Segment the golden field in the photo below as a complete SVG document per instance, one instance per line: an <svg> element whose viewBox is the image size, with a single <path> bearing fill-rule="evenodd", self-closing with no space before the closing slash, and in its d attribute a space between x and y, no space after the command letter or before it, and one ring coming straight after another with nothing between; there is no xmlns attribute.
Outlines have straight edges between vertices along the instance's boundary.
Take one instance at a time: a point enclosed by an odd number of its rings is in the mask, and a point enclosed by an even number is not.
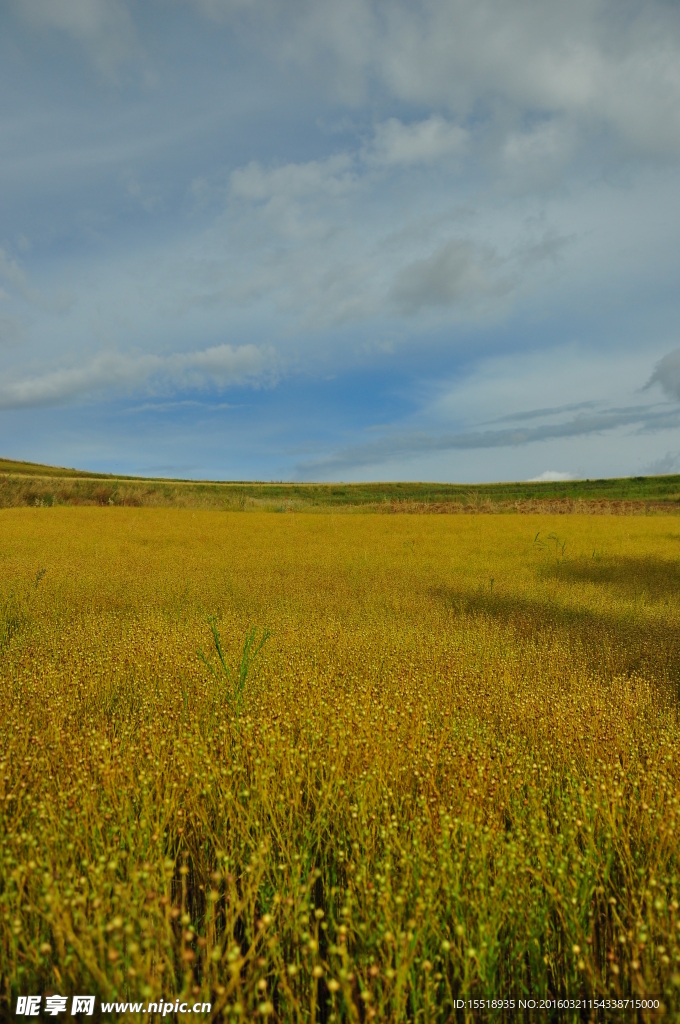
<svg viewBox="0 0 680 1024"><path fill-rule="evenodd" d="M658 1000L668 1020L680 1017L680 724L680 519L670 516L441 516L193 512L185 509L53 508L0 510L0 985L4 1014L26 993L92 993L109 1000L202 999L215 1019L290 1021L441 1021L480 1015L470 1000L590 1000L574 1017L601 1018L597 999ZM244 640L252 628L272 633L250 666L240 703L235 694ZM231 678L221 669L208 620L213 616Z"/></svg>

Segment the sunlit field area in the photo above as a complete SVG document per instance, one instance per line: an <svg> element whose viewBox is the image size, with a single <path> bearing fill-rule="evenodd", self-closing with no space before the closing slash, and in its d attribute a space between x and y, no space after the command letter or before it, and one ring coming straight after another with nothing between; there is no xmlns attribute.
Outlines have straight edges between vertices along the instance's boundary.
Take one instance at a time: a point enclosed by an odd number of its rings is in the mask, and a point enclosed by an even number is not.
<svg viewBox="0 0 680 1024"><path fill-rule="evenodd" d="M9 1015L22 993L96 993L100 999L207 1002L215 1019L289 1021L445 1021L489 1014L517 1017L521 1000L581 1001L574 1018L602 1019L606 1000L639 1000L642 1018L680 1015L680 724L680 520L677 516L277 514L156 509L51 507L0 511L0 958L2 1015Z"/></svg>

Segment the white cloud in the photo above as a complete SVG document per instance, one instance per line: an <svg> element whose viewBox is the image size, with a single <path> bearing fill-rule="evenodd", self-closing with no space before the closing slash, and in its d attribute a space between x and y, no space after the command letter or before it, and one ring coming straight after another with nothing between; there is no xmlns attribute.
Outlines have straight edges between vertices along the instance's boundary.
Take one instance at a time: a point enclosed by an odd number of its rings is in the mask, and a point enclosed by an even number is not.
<svg viewBox="0 0 680 1024"><path fill-rule="evenodd" d="M660 384L663 390L669 397L680 400L680 347L667 354L658 362L654 371L646 386L649 387L655 383Z"/></svg>
<svg viewBox="0 0 680 1024"><path fill-rule="evenodd" d="M83 46L92 62L105 77L114 77L119 66L140 53L141 48L133 21L125 5L119 0L14 0L14 6L19 15L29 26L39 30L56 30L64 33Z"/></svg>
<svg viewBox="0 0 680 1024"><path fill-rule="evenodd" d="M231 176L231 193L233 197L254 202L264 202L280 199L286 200L305 199L318 195L335 196L346 193L353 185L352 160L348 154L342 153L323 161L311 161L303 163L291 163L268 169L256 161L234 171Z"/></svg>
<svg viewBox="0 0 680 1024"><path fill-rule="evenodd" d="M483 296L504 294L511 287L510 280L499 275L495 253L491 250L463 239L453 239L434 252L431 256L414 262L399 272L392 288L391 296L398 310L404 314L410 315L431 307L444 307L456 305L468 305Z"/></svg>
<svg viewBox="0 0 680 1024"><path fill-rule="evenodd" d="M273 349L264 350L253 345L244 345L234 348L226 343L199 351L170 355L163 359L162 373L174 382L188 384L197 386L206 379L221 385L254 378L261 378L267 373L272 374L275 369L274 364L275 360Z"/></svg>
<svg viewBox="0 0 680 1024"><path fill-rule="evenodd" d="M434 308L456 307L457 313L474 313L479 298L499 298L509 292L521 267L545 257L543 250L549 247L551 256L560 243L554 240L534 245L530 259L525 245L511 274L490 246L465 237L441 241L441 219L409 225L406 211L389 209L390 223L386 225L380 214L380 179L372 173L379 155L383 165L402 166L416 160L434 160L458 144L461 137L456 128L436 118L413 127L395 122L376 134L377 146L357 156L341 152L324 160L266 168L255 162L232 172L227 234L238 255L232 271L212 265L201 267L202 276L230 282L208 291L246 305L270 296L284 312L294 314L305 329L368 319L381 312L409 316ZM413 260L414 250L423 249L427 255ZM369 161L369 173L362 171L362 157Z"/></svg>
<svg viewBox="0 0 680 1024"><path fill-rule="evenodd" d="M562 116L553 116L527 129L508 131L499 153L498 170L500 180L508 190L525 194L548 188L553 188L556 182L563 181L567 169L577 156L579 139L573 122Z"/></svg>
<svg viewBox="0 0 680 1024"><path fill-rule="evenodd" d="M529 482L559 482L568 481L573 479L573 475L568 472L563 472L552 470L547 470L537 476L529 478Z"/></svg>
<svg viewBox="0 0 680 1024"><path fill-rule="evenodd" d="M101 390L136 389L147 387L162 391L186 387L200 387L210 383L221 386L271 377L275 372L275 360L272 352L250 345L235 347L224 344L193 352L172 354L167 356L147 355L134 356L115 352L104 353L78 366L58 369L0 385L0 409L61 404Z"/></svg>
<svg viewBox="0 0 680 1024"><path fill-rule="evenodd" d="M447 109L459 118L483 113L511 126L521 123L526 111L561 116L579 124L584 137L605 130L638 155L659 156L680 153L680 19L677 4L656 0L633 6L604 0L515 0L512 4L490 0L422 0L417 5L406 0L348 0L343 4L305 0L285 7L285 16L268 0L192 0L196 9L229 25L248 23L262 48L276 61L297 65L318 88L333 90L342 101L361 104L377 82L389 97L415 105Z"/></svg>
<svg viewBox="0 0 680 1024"><path fill-rule="evenodd" d="M281 261L284 255L292 271L295 261L291 249L305 250L316 274L322 266L328 271L329 254L333 252L332 246L320 256L315 247L328 244L330 235L337 233L338 218L343 201L350 197L357 183L350 154L340 153L325 160L286 164L278 167L266 168L256 161L233 171L230 180L228 215L233 228L238 225L243 234L244 246L237 258L241 264L244 255L253 249L257 250L256 278L269 277L275 266L277 279L281 270L286 278L289 272ZM297 276L300 271L299 260L294 272Z"/></svg>
<svg viewBox="0 0 680 1024"><path fill-rule="evenodd" d="M180 273L185 281L181 299L187 306L227 303L231 309L254 308L258 303L271 302L286 318L292 317L296 331L321 328L355 319L365 319L375 313L380 303L376 295L376 260L371 233L368 242L357 229L358 186L355 157L341 152L324 160L286 164L268 168L255 161L231 172L228 201L224 215L204 239L201 251ZM284 333L292 331L290 321Z"/></svg>
<svg viewBox="0 0 680 1024"><path fill-rule="evenodd" d="M643 472L646 475L669 475L677 473L680 468L680 451L667 451L665 456L653 460L644 467Z"/></svg>
<svg viewBox="0 0 680 1024"><path fill-rule="evenodd" d="M550 161L561 160L569 150L569 141L566 136L565 126L552 120L524 132L510 132L503 146L503 157L508 164L524 168L528 165Z"/></svg>
<svg viewBox="0 0 680 1024"><path fill-rule="evenodd" d="M438 115L434 115L426 120L405 124L394 117L377 126L372 144L366 151L365 155L368 163L387 166L402 165L406 166L421 163L432 163L446 157L463 154L467 148L468 131Z"/></svg>

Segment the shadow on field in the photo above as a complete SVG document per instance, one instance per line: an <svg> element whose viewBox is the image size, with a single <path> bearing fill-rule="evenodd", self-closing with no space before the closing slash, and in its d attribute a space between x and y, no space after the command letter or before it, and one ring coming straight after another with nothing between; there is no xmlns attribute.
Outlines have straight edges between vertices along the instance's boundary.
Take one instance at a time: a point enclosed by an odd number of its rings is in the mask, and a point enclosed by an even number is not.
<svg viewBox="0 0 680 1024"><path fill-rule="evenodd" d="M508 596L486 592L469 593L453 588L438 587L431 591L429 595L462 616L483 616L505 628L510 628L520 640L530 642L539 638L561 639L566 642L578 660L582 660L588 669L605 678L639 672L659 680L669 680L680 693L680 636L674 623L657 617L652 624L649 619L629 613L618 616L599 612L592 609L565 607L554 601L541 601L519 595Z"/></svg>
<svg viewBox="0 0 680 1024"><path fill-rule="evenodd" d="M600 559L593 557L589 559L567 560L542 569L541 575L566 584L590 584L608 588L614 596L630 600L636 600L644 596L648 601L659 602L680 594L680 560L676 558L661 559L647 556L639 557L628 556L612 559Z"/></svg>

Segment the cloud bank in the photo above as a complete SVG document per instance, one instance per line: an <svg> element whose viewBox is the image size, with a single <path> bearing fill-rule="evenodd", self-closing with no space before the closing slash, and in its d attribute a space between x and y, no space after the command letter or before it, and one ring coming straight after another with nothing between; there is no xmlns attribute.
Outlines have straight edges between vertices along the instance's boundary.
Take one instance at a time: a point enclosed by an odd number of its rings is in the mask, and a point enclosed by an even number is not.
<svg viewBox="0 0 680 1024"><path fill-rule="evenodd" d="M584 438L634 425L639 431L650 433L680 426L680 408L660 409L649 406L637 406L628 408L605 410L599 413L579 415L568 420L555 423L547 423L531 427L462 432L435 436L423 433L388 435L378 440L347 448L323 459L299 463L298 467L302 475L331 475L359 466L380 465L402 456L422 455L435 452L476 451L525 447L531 444L559 439ZM543 475L540 479L558 479Z"/></svg>
<svg viewBox="0 0 680 1024"><path fill-rule="evenodd" d="M124 423L148 446L139 465L168 465L173 458L192 466L206 415L217 443L198 474L273 476L427 472L438 478L531 478L545 466L568 467L578 476L643 471L675 459L680 357L668 340L677 331L680 215L680 7L664 0L634 5L604 0L477 0L346 0L299 0L285 7L270 0L61 0L10 0L0 7L0 89L15 100L0 112L0 443L7 455L79 463L72 438L85 436L93 469L106 451L129 451ZM643 404L643 382L658 389L659 404ZM153 405L154 427L143 418Z"/></svg>
<svg viewBox="0 0 680 1024"><path fill-rule="evenodd" d="M267 373L271 379L274 372L274 361L271 354L251 345L233 348L225 344L190 353L177 353L167 356L102 353L84 365L50 371L0 385L0 410L61 404L91 395L102 390L119 390L136 391L152 389L156 393L170 390L198 388L208 385L221 388L246 381L261 381Z"/></svg>
<svg viewBox="0 0 680 1024"><path fill-rule="evenodd" d="M269 0L246 4L229 0L187 0L206 17L237 29L247 24L275 60L298 68L347 104L357 106L369 99L373 81L387 94L414 105L440 107L463 119L482 107L500 124L512 122L529 110L540 116L556 115L579 123L584 134L607 130L632 151L656 155L677 154L680 148L680 77L678 73L680 30L676 5L657 0L632 8L604 0L575 0L567 5L556 0L516 0L512 5L480 0L472 6L464 0L426 0L416 5L403 0L350 0L339 9L336 4L302 2L282 12ZM531 125L525 135L541 148L556 146L555 136L539 134Z"/></svg>

